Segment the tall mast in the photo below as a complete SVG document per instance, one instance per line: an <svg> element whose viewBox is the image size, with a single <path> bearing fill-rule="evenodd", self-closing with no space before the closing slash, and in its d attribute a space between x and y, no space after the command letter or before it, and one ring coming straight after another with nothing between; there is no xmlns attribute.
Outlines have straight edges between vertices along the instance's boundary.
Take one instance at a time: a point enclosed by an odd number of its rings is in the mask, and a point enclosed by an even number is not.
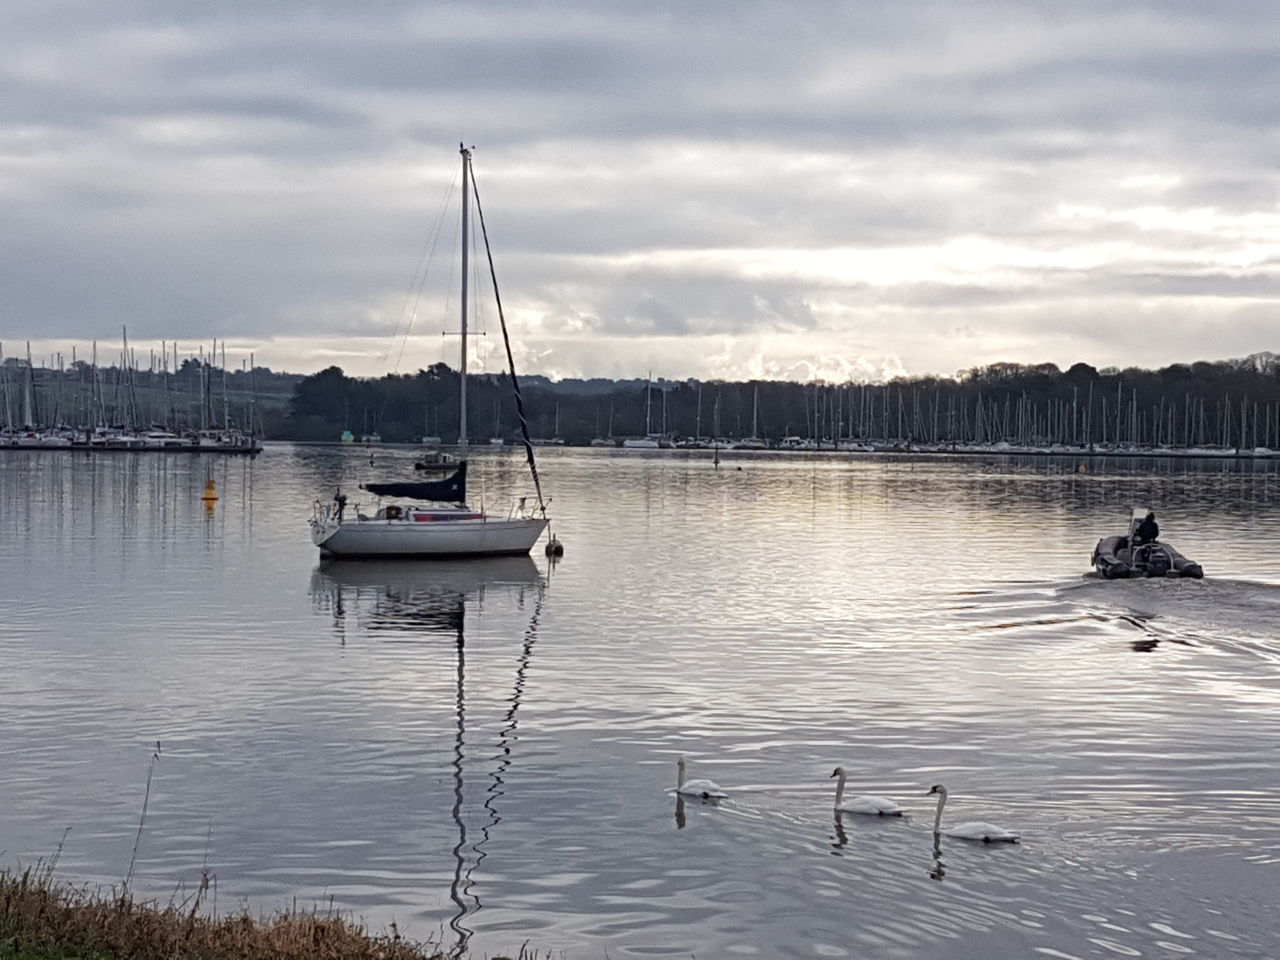
<svg viewBox="0 0 1280 960"><path fill-rule="evenodd" d="M215 336L212 342L208 362L205 367L205 398L207 407L206 428L213 429L215 422L213 391L213 368L217 361L217 341Z"/></svg>
<svg viewBox="0 0 1280 960"><path fill-rule="evenodd" d="M207 419L207 410L205 396L205 382L206 378L203 345L199 346L199 358L200 364L198 372L199 405L200 413L200 430L206 430L208 426Z"/></svg>
<svg viewBox="0 0 1280 960"><path fill-rule="evenodd" d="M248 432L250 438L252 438L254 429L255 417L256 390L255 385L255 364L254 353L251 351L249 359L249 385Z"/></svg>
<svg viewBox="0 0 1280 960"><path fill-rule="evenodd" d="M650 370L646 384L646 403L645 407L646 425L646 437L651 433L651 385L652 375Z"/></svg>
<svg viewBox="0 0 1280 960"><path fill-rule="evenodd" d="M56 352L56 356L58 375L54 392L53 411L48 418L48 426L56 428L65 420L62 408L63 380L64 372L63 356L61 352Z"/></svg>
<svg viewBox="0 0 1280 960"><path fill-rule="evenodd" d="M224 430L230 429L229 406L229 401L227 389L227 364L224 339L222 343L222 352L221 356L222 364L222 371L221 375L222 381L223 405L223 419L222 426Z"/></svg>
<svg viewBox="0 0 1280 960"><path fill-rule="evenodd" d="M13 430L12 410L11 405L9 385L8 370L3 363L3 352L2 345L0 345L0 386L3 390L3 394L5 410L5 425L7 429Z"/></svg>
<svg viewBox="0 0 1280 960"><path fill-rule="evenodd" d="M122 353L120 377L118 383L122 377L126 395L124 421L127 428L132 429L134 425L130 416L128 398L131 387L130 369L128 359L127 328L122 325ZM116 395L119 396L119 387Z"/></svg>
<svg viewBox="0 0 1280 960"><path fill-rule="evenodd" d="M90 397L91 414L90 419L93 427L104 426L103 418L100 414L101 408L97 361L97 346L96 339L92 341L91 366Z"/></svg>
<svg viewBox="0 0 1280 960"><path fill-rule="evenodd" d="M166 430L173 430L175 426L172 414L172 402L169 396L169 354L167 341L162 340L162 391L163 395L161 403L168 405L164 412Z"/></svg>
<svg viewBox="0 0 1280 960"><path fill-rule="evenodd" d="M461 282L460 305L461 320L460 331L461 346L460 361L460 403L458 444L462 447L468 446L467 423L467 364L469 245L469 213L471 158L470 150L460 144L460 152L463 160L462 179L461 252Z"/></svg>
<svg viewBox="0 0 1280 960"><path fill-rule="evenodd" d="M34 427L33 400L33 370L30 346L30 342L26 341L27 357L26 373L24 385L23 406L24 427L30 429Z"/></svg>

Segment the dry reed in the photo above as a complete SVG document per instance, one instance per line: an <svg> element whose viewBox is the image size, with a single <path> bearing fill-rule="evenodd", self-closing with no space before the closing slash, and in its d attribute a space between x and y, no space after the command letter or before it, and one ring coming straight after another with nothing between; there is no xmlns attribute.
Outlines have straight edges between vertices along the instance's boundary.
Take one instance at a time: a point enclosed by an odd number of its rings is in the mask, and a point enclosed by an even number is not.
<svg viewBox="0 0 1280 960"><path fill-rule="evenodd" d="M272 916L254 917L247 910L222 918L209 918L171 903L137 902L125 892L110 897L52 881L52 866L25 870L21 873L0 872L0 958L53 958L157 960L332 960L440 960L444 955L430 945L406 940L392 927L391 935L372 936L364 927L332 912L283 911Z"/></svg>

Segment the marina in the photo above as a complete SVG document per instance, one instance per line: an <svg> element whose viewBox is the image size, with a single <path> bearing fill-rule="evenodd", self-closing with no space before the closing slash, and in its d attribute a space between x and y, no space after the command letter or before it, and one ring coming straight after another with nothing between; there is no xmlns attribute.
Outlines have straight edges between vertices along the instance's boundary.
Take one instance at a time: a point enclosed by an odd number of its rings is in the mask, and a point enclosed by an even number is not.
<svg viewBox="0 0 1280 960"><path fill-rule="evenodd" d="M225 343L218 367L218 342L213 342L207 360L202 346L195 355L182 359L177 345L162 341L159 356L152 348L146 369L139 368L136 353L130 347L126 329L117 365L99 365L97 343L93 342L88 362L76 358L73 347L70 366L65 366L61 354L37 369L27 342L25 362L12 357L0 363L0 450L73 450L93 453L164 452L255 455L262 450L252 354L243 370L228 374Z"/></svg>
<svg viewBox="0 0 1280 960"><path fill-rule="evenodd" d="M149 431L145 432L92 430L80 431L61 430L0 433L0 450L70 450L95 453L195 453L256 455L262 451L261 441L235 430L177 434L167 431Z"/></svg>

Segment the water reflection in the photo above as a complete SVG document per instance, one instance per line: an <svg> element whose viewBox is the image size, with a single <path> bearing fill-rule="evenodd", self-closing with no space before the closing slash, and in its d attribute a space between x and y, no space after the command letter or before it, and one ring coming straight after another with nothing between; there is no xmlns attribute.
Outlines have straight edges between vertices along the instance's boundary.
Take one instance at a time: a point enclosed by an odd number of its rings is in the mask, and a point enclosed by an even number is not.
<svg viewBox="0 0 1280 960"><path fill-rule="evenodd" d="M455 704L456 729L451 767L453 778L454 801L451 810L451 816L457 830L457 842L452 849L455 866L448 896L458 909L450 918L449 925L456 937L456 956L461 956L474 930L463 924L463 919L471 910L480 908L479 896L471 895L474 909L463 896L466 839L466 824L463 815L465 797L464 786L465 733L466 708L465 697L465 595L457 595L456 633L456 671Z"/></svg>
<svg viewBox="0 0 1280 960"><path fill-rule="evenodd" d="M448 896L455 908L447 923L455 938L451 956L463 957L475 930L464 921L483 906L475 887L474 874L487 855L485 847L502 818L498 803L504 795L504 773L511 766L526 676L533 655L545 592L545 581L530 556L455 561L325 561L312 573L311 594L318 609L330 612L340 641L345 644L349 625L375 633L395 632L400 639L425 634L447 634L455 652L454 689L454 729L451 761L452 799L450 814L457 835L450 850L454 863ZM489 756L470 756L467 735L467 606L499 593L523 600L527 590L534 593L534 604L515 661L512 690L497 739L497 752ZM469 844L466 813L469 762L492 762L482 807L487 815L478 840Z"/></svg>
<svg viewBox="0 0 1280 960"><path fill-rule="evenodd" d="M325 560L312 573L310 593L318 610L332 613L334 628L343 642L349 625L370 631L393 631L400 636L388 639L412 639L417 631L462 633L466 600L482 601L495 590L516 594L521 601L526 590L539 590L546 585L541 573L529 556L461 560L454 562L399 560Z"/></svg>
<svg viewBox="0 0 1280 960"><path fill-rule="evenodd" d="M945 878L946 873L945 864L942 859L941 838L939 834L934 832L932 842L932 862L929 872L929 876L932 880L941 881Z"/></svg>
<svg viewBox="0 0 1280 960"><path fill-rule="evenodd" d="M841 850L848 844L848 837L843 825L843 815L840 811L836 811L834 815L834 841L832 845L836 850Z"/></svg>
<svg viewBox="0 0 1280 960"><path fill-rule="evenodd" d="M1165 957L1178 929L1201 956L1272 956L1271 888L1280 841L1271 758L1280 748L1280 484L1275 465L1093 462L1085 475L1067 461L828 456L704 458L548 451L569 557L555 568L540 556L495 564L318 564L305 530L305 506L316 494L372 476L365 450L276 447L252 463L0 455L0 692L6 781L0 843L11 859L39 857L74 823L63 862L67 876L111 884L124 873L149 746L160 736L167 752L133 883L159 897L216 863L225 891L269 912L291 897L336 908L482 955L515 955L525 940L571 960L622 955L938 957L1085 955L1105 949ZM833 816L829 798L806 786L836 745L892 796L940 779L964 785L1038 837L1032 857L931 839L930 824ZM1178 546L1212 572L1205 582L1103 581L1086 577L1090 549L1137 502L1154 504ZM715 757L746 793L715 811L671 797L664 792L674 750ZM477 458L494 499L508 481L504 453ZM378 450L376 472L411 467L412 451ZM208 522L199 504L209 465L221 498Z"/></svg>
<svg viewBox="0 0 1280 960"><path fill-rule="evenodd" d="M518 738L518 712L523 700L525 683L539 629L545 592L540 589L537 593L529 620L524 632L517 660L509 703L497 741L496 765L489 775L490 782L485 792L483 807L488 816L481 830L481 838L474 846L475 860L467 869L464 877L466 893L470 894L473 886L472 877L487 855L486 845L502 819L497 802L505 795L504 774L513 762L512 746ZM458 714L459 720L458 795L461 799L461 780L463 697L461 640L459 646ZM456 955L463 954L472 931L467 930L464 937L461 922L467 911L466 905L454 898L461 911L450 924L459 934ZM471 895L476 909L481 906L479 896ZM539 588L544 584L538 579Z"/></svg>

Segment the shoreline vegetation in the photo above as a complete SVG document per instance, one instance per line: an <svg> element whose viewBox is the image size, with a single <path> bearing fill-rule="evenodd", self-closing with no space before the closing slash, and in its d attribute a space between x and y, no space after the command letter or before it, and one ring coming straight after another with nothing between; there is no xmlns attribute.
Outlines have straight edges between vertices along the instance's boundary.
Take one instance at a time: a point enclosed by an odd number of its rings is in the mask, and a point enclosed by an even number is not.
<svg viewBox="0 0 1280 960"><path fill-rule="evenodd" d="M529 435L536 443L633 447L693 445L762 449L935 449L943 453L971 446L978 452L1044 451L1049 448L1131 451L1153 449L1224 451L1280 450L1280 357L1266 352L1235 360L1171 365L1158 370L1103 368L1078 363L1063 371L1053 364L996 363L948 376L897 377L886 382L635 380L549 380L532 374L520 377ZM458 373L442 362L413 374L354 379L335 366L305 378L295 386L286 417L270 438L303 441L353 440L454 443L458 434ZM468 434L473 438L491 438L495 446L522 436L504 374L468 374Z"/></svg>
<svg viewBox="0 0 1280 960"><path fill-rule="evenodd" d="M393 923L388 934L378 935L333 910L300 911L297 907L257 917L244 908L228 916L211 916L201 911L209 884L206 875L196 891L180 902L174 897L167 903L135 900L125 887L109 894L55 880L52 863L17 872L0 870L0 960L207 960L442 960L448 955L433 944L406 939ZM522 946L517 960L534 960L534 954Z"/></svg>

